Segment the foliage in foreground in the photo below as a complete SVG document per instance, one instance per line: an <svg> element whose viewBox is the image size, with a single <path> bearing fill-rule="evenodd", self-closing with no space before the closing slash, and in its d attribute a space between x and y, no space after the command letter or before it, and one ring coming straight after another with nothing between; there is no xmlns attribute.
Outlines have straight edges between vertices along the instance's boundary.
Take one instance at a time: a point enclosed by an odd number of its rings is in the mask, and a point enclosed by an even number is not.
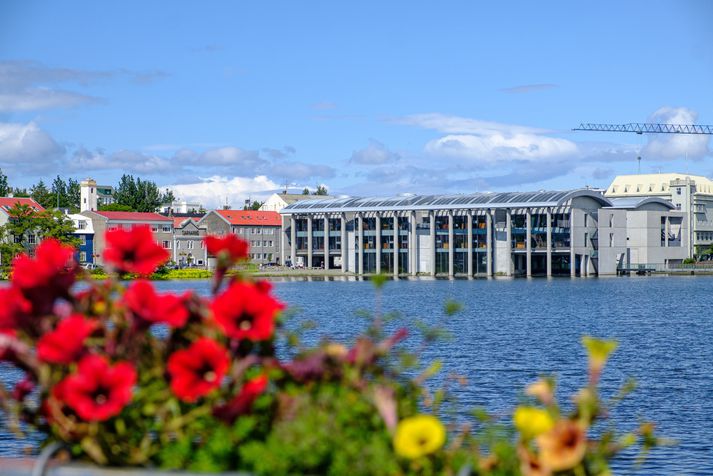
<svg viewBox="0 0 713 476"><path fill-rule="evenodd" d="M246 470L261 474L447 474L536 475L559 474L609 474L608 461L623 449L636 445L645 452L657 443L651 424L643 424L636 432L619 435L610 429L592 439L592 426L608 414L598 391L598 381L615 343L586 337L583 341L589 355L588 384L575 395L573 409L567 413L556 403L554 381L544 378L526 387L526 400L514 410L511 421L498 421L480 411L471 420L443 419L450 396L444 388L431 393L423 383L439 371L439 363L421 366L416 355L405 351L399 343L410 333L405 327L388 336L384 330L385 316L376 315L350 348L328 340L313 348L302 348L296 335L282 329L284 306L272 296L269 284L228 270L247 258L247 244L233 235L206 238L207 250L219 259L210 300L190 292L180 295L157 292L149 281L139 279L124 287L117 280L128 272L147 276L168 258L166 251L155 243L148 228L109 231L104 259L113 266L113 278L102 282L92 280L73 262L73 249L50 239L41 244L34 259L23 255L15 260L12 285L0 291L0 359L22 368L26 377L10 389L0 389L0 400L18 433L20 420L46 433L45 443L63 442L74 457L105 465L155 466L201 471ZM426 346L440 335L436 330L420 326L417 334ZM286 358L277 358L277 341L284 341L290 350ZM459 311L457 303L446 303L447 314Z"/></svg>

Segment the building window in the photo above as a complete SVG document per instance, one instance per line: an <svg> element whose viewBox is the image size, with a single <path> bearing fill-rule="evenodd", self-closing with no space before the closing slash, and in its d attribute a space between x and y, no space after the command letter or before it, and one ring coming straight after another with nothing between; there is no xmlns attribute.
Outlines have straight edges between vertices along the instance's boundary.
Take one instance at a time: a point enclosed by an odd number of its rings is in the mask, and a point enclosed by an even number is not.
<svg viewBox="0 0 713 476"><path fill-rule="evenodd" d="M588 225L588 215L586 212L584 215L584 227L587 227Z"/></svg>
<svg viewBox="0 0 713 476"><path fill-rule="evenodd" d="M170 241L166 240L163 240L162 245L164 249L171 249L171 245Z"/></svg>
<svg viewBox="0 0 713 476"><path fill-rule="evenodd" d="M82 262L86 262L86 252L80 252L79 255L79 261Z"/></svg>
<svg viewBox="0 0 713 476"><path fill-rule="evenodd" d="M158 232L158 226L156 225L151 225L151 231L155 233Z"/></svg>
<svg viewBox="0 0 713 476"><path fill-rule="evenodd" d="M81 220L76 224L79 226L77 226L79 230L83 230L86 229L87 225L85 221Z"/></svg>
<svg viewBox="0 0 713 476"><path fill-rule="evenodd" d="M172 230L172 226L170 225L163 225L162 227L162 231L168 233L170 233Z"/></svg>
<svg viewBox="0 0 713 476"><path fill-rule="evenodd" d="M181 243L180 241L176 241L175 243L175 247L176 249L180 249L181 247Z"/></svg>
<svg viewBox="0 0 713 476"><path fill-rule="evenodd" d="M79 235L80 244L82 245L86 245L86 235Z"/></svg>
<svg viewBox="0 0 713 476"><path fill-rule="evenodd" d="M203 260L197 260L197 264L199 265L203 265L203 263L204 265Z"/></svg>
<svg viewBox="0 0 713 476"><path fill-rule="evenodd" d="M614 224L614 216L615 215L611 214L609 216L609 227L612 228L613 228Z"/></svg>
<svg viewBox="0 0 713 476"><path fill-rule="evenodd" d="M680 188L676 188L676 193L677 195L681 195L682 193L682 189L679 187Z"/></svg>
<svg viewBox="0 0 713 476"><path fill-rule="evenodd" d="M187 242L186 243L186 248L190 250L194 248L194 243L193 241L189 241Z"/></svg>
<svg viewBox="0 0 713 476"><path fill-rule="evenodd" d="M31 244L35 244L36 242L36 236L34 234L30 234L29 236L28 234L28 243Z"/></svg>
<svg viewBox="0 0 713 476"><path fill-rule="evenodd" d="M609 233L609 247L613 247L614 237L614 233Z"/></svg>

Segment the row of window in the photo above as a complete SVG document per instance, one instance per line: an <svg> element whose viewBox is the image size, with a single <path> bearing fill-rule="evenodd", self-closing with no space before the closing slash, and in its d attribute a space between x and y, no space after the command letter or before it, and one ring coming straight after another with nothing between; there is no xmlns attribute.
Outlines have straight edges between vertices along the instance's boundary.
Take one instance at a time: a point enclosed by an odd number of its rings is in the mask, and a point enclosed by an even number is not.
<svg viewBox="0 0 713 476"><path fill-rule="evenodd" d="M276 228L272 227L234 227L235 234L255 234L274 235Z"/></svg>
<svg viewBox="0 0 713 476"><path fill-rule="evenodd" d="M250 259L255 260L260 260L273 261L273 254L271 253L250 253L249 255Z"/></svg>
<svg viewBox="0 0 713 476"><path fill-rule="evenodd" d="M125 224L121 225L117 224L111 224L106 228L109 230L115 230L121 228L126 229L124 230L129 230L136 226L144 226L144 224ZM160 227L157 225L151 225L151 231L155 233L160 231L166 233L172 233L173 229L172 225L163 225Z"/></svg>
<svg viewBox="0 0 713 476"><path fill-rule="evenodd" d="M696 239L699 241L708 241L713 240L713 232L696 232Z"/></svg>
<svg viewBox="0 0 713 476"><path fill-rule="evenodd" d="M194 249L195 244L195 240L181 241L177 240L176 243L176 249L185 249L190 250ZM204 249L204 243L201 239L200 244L200 249Z"/></svg>
<svg viewBox="0 0 713 476"><path fill-rule="evenodd" d="M251 240L250 242L250 246L253 247L272 247L273 245L273 240L262 240L264 241L256 240Z"/></svg>

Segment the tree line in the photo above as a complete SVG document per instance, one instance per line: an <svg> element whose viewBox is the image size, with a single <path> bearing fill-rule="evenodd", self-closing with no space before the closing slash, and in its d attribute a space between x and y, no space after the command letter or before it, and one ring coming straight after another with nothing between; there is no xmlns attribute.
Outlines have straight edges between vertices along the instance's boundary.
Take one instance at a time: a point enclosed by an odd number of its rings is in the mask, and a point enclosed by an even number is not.
<svg viewBox="0 0 713 476"><path fill-rule="evenodd" d="M0 197L6 197L12 194L16 197L27 197L32 198L42 206L48 209L53 208L68 209L74 214L80 210L80 182L72 178L64 179L58 175L49 186L42 180L29 188L12 187L9 183L8 177L0 170ZM157 211L162 204L175 202L176 198L170 189L160 190L155 182L124 174L114 189L114 204L103 206L100 210L151 212Z"/></svg>

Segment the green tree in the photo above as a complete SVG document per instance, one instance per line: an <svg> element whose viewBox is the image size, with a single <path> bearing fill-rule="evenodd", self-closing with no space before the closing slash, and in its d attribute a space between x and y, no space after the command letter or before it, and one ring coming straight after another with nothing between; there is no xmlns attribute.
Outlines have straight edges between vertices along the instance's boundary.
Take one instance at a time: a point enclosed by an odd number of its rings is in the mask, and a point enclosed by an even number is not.
<svg viewBox="0 0 713 476"><path fill-rule="evenodd" d="M7 270L15 256L19 253L28 251L38 244L40 240L47 238L54 238L61 242L75 247L79 246L79 240L73 233L75 229L72 220L58 210L45 210L39 212L26 204L18 204L8 209L9 220L6 224L0 227L0 250L2 267Z"/></svg>
<svg viewBox="0 0 713 476"><path fill-rule="evenodd" d="M244 210L259 210L263 203L256 200L251 202L253 203L244 205Z"/></svg>
<svg viewBox="0 0 713 476"><path fill-rule="evenodd" d="M124 174L121 178L118 186L114 194L115 203L129 207L134 211L145 212L155 212L160 206L164 197L155 183L151 181L134 178L134 176Z"/></svg>
<svg viewBox="0 0 713 476"><path fill-rule="evenodd" d="M67 194L67 184L59 175L53 180L51 192L53 205L59 208L69 208L69 200Z"/></svg>
<svg viewBox="0 0 713 476"><path fill-rule="evenodd" d="M128 212L135 211L130 207L126 205L122 205L117 203L101 205L99 207L99 211L124 211Z"/></svg>
<svg viewBox="0 0 713 476"><path fill-rule="evenodd" d="M46 208L50 208L54 206L53 201L54 197L43 181L41 180L31 188L30 193L31 198L32 198L42 206Z"/></svg>
<svg viewBox="0 0 713 476"><path fill-rule="evenodd" d="M169 204L169 205L177 201L177 199L174 194L172 190L168 188L166 188L162 194L161 197L161 204Z"/></svg>
<svg viewBox="0 0 713 476"><path fill-rule="evenodd" d="M74 213L78 212L80 208L81 190L79 181L69 178L67 182L67 196L68 206L72 211Z"/></svg>
<svg viewBox="0 0 713 476"><path fill-rule="evenodd" d="M15 197L22 198L29 198L30 196L30 192L25 188L23 188L15 187L12 192Z"/></svg>
<svg viewBox="0 0 713 476"><path fill-rule="evenodd" d="M8 177L3 173L1 169L0 170L0 197L6 197L11 191L11 189L8 184Z"/></svg>
<svg viewBox="0 0 713 476"><path fill-rule="evenodd" d="M310 192L308 188L306 187L305 187L302 192L302 195L310 195Z"/></svg>
<svg viewBox="0 0 713 476"><path fill-rule="evenodd" d="M318 185L318 186L316 190L313 194L315 195L324 196L328 195L328 189L323 185Z"/></svg>

